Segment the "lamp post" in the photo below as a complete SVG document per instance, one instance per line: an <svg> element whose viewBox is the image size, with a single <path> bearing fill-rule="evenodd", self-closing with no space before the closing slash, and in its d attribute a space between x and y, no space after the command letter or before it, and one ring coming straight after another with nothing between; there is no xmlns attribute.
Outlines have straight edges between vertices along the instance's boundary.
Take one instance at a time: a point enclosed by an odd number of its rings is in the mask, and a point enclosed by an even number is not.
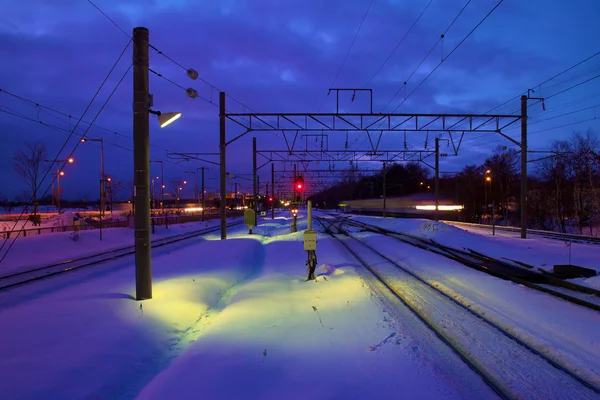
<svg viewBox="0 0 600 400"><path fill-rule="evenodd" d="M104 143L103 139L85 138L81 138L81 142L85 143L86 142L99 142L101 145L101 162L100 193L100 219L105 215L105 197L106 195L104 165L104 148L103 143Z"/></svg>
<svg viewBox="0 0 600 400"><path fill-rule="evenodd" d="M205 167L201 167L201 217L201 221L204 221L204 217L205 199Z"/></svg>
<svg viewBox="0 0 600 400"><path fill-rule="evenodd" d="M484 211L487 215L488 207L488 203L487 199L488 195L488 183L490 187L490 193L491 191L491 180L492 182L491 174L491 170L489 169L485 171L484 192L485 192L484 201Z"/></svg>
<svg viewBox="0 0 600 400"><path fill-rule="evenodd" d="M188 174L192 174L194 177L194 189L193 187L194 195L194 199L197 206L198 202L197 186L196 171L185 171L184 173Z"/></svg>
<svg viewBox="0 0 600 400"><path fill-rule="evenodd" d="M56 198L57 206L57 211L60 215L60 176L64 176L64 171L59 170L58 168L56 173L57 181L57 194ZM68 163L72 164L75 160L73 158L69 158L65 160L42 160L45 162L53 164L60 164L60 163L64 164Z"/></svg>
<svg viewBox="0 0 600 400"><path fill-rule="evenodd" d="M149 196L150 174L149 170L150 158L149 114L157 115L160 127L165 127L181 117L181 113L164 113L150 109L153 105L153 98L149 91L149 30L144 27L135 27L133 31L133 144L134 180L134 203L136 210L134 217L134 222L136 285L136 300L152 299L151 251L150 230L150 211ZM198 73L190 68L186 74L192 79L197 79ZM197 91L188 88L187 93L189 97L193 98L197 97Z"/></svg>
<svg viewBox="0 0 600 400"><path fill-rule="evenodd" d="M150 161L150 163L160 163L161 165L161 214L164 214L164 191L165 187L164 182L164 164L162 160L158 160L154 161Z"/></svg>

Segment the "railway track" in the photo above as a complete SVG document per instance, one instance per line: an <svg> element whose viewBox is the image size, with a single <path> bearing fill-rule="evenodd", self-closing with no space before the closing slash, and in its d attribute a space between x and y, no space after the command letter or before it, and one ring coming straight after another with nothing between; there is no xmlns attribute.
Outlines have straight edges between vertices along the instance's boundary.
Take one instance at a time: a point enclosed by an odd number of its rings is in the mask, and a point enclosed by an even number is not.
<svg viewBox="0 0 600 400"><path fill-rule="evenodd" d="M548 238L558 240L577 243L594 244L600 245L600 237L589 236L585 235L563 233L528 229L527 232L529 234ZM469 223L453 221L440 221L447 224L459 227L471 227L491 230L495 227L491 226L493 225ZM496 225L495 229L499 231L516 232L520 232L520 228L507 226L502 226Z"/></svg>
<svg viewBox="0 0 600 400"><path fill-rule="evenodd" d="M327 234L339 241L365 268L448 346L503 399L597 399L600 394L600 389L582 376L541 353L493 322L464 305L411 271L371 246L358 239L341 227L344 221L316 218Z"/></svg>
<svg viewBox="0 0 600 400"><path fill-rule="evenodd" d="M586 286L580 285L557 278L548 273L540 273L524 268L523 263L515 262L514 264L473 251L465 251L442 245L432 240L428 240L404 233L400 233L364 223L344 218L344 223L370 232L382 234L408 244L440 255L458 262L466 266L496 277L506 280L540 291L573 303L600 312L600 291Z"/></svg>
<svg viewBox="0 0 600 400"><path fill-rule="evenodd" d="M11 274L0 276L0 291L67 272L121 258L135 254L135 249L134 245L129 245L95 254L71 259ZM220 226L206 228L164 238L156 239L151 241L151 247L156 248L179 242L214 232L219 230ZM242 225L243 221L228 224L228 227L232 227Z"/></svg>

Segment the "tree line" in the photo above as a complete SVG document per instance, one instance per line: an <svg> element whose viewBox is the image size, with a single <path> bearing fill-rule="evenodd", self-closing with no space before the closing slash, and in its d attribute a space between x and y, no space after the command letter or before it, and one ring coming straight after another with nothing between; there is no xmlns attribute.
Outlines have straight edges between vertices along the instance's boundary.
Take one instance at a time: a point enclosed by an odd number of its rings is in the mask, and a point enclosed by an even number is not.
<svg viewBox="0 0 600 400"><path fill-rule="evenodd" d="M529 154L527 202L529 228L566 232L598 234L600 230L600 140L592 130L584 132L574 132L565 140L558 140L551 143L549 152ZM498 146L482 164L467 165L460 172L441 175L439 180L440 198L450 199L465 208L458 214L460 220L467 222L488 223L494 218L497 224L520 225L520 164L521 156L519 151ZM383 177L382 173L366 176L347 171L339 183L311 197L315 203L333 208L343 200L377 198L383 195ZM429 192L433 196L434 180L430 169L416 163L394 164L388 168L386 176L386 196L403 196Z"/></svg>

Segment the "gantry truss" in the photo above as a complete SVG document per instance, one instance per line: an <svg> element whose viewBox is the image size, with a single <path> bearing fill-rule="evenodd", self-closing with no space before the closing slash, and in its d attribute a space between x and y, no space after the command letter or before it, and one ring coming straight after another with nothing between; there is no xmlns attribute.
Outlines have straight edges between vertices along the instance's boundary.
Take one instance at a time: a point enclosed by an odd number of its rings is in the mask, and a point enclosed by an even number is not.
<svg viewBox="0 0 600 400"><path fill-rule="evenodd" d="M378 151L364 150L345 150L312 150L308 151L296 150L256 150L256 154L262 157L264 163L256 167L259 169L272 162L287 163L297 163L303 165L305 170L310 163L318 164L323 163L328 163L330 169L335 169L334 162L347 162L351 164L362 162L383 162L387 163L404 162L422 162L435 155L435 150L382 150Z"/></svg>

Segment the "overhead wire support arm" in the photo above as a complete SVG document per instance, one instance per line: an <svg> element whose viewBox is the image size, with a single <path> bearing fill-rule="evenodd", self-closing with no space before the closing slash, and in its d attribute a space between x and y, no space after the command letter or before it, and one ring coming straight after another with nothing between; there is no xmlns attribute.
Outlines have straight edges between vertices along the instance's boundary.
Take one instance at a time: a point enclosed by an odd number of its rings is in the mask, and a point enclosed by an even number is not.
<svg viewBox="0 0 600 400"><path fill-rule="evenodd" d="M462 114L388 114L354 113L343 114L331 113L226 113L225 117L249 131L284 131L288 130L301 131L374 131L379 132L384 131L437 132L441 131L450 132L498 132L500 127L506 127L522 119L520 115ZM455 127L466 120L469 122L469 129ZM276 121L271 124L265 124L264 119L272 117ZM386 126L372 127L380 121ZM228 144L247 133L247 132L231 140Z"/></svg>
<svg viewBox="0 0 600 400"><path fill-rule="evenodd" d="M328 91L328 96L332 91L336 91L336 114L340 114L339 111L339 93L349 91L353 92L351 101L353 102L356 98L356 92L369 92L370 98L370 114L373 114L373 96L372 89L362 88L330 88Z"/></svg>

